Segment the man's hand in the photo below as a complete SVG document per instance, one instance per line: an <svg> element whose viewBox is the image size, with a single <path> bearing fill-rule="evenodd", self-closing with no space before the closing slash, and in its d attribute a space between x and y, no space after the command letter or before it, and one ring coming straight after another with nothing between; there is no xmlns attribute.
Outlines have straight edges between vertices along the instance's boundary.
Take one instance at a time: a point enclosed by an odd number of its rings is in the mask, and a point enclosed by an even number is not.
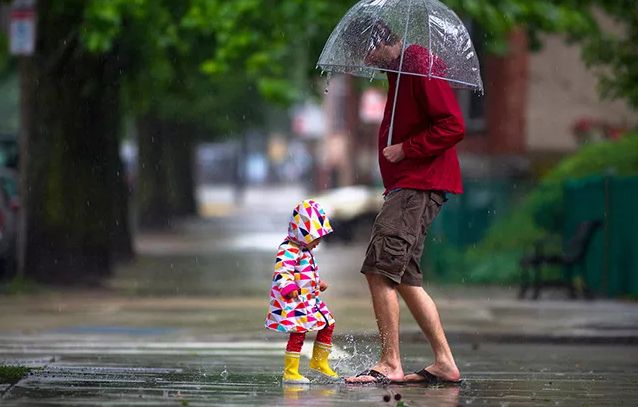
<svg viewBox="0 0 638 407"><path fill-rule="evenodd" d="M290 299L294 299L298 297L299 295L299 294L298 290L293 290L295 291L290 292L286 297Z"/></svg>
<svg viewBox="0 0 638 407"><path fill-rule="evenodd" d="M328 285L325 281L321 280L320 280L319 284L319 288L321 292L325 291L328 287Z"/></svg>
<svg viewBox="0 0 638 407"><path fill-rule="evenodd" d="M391 145L383 149L383 156L389 161L393 163L397 163L398 162L405 158L405 154L402 147L402 143Z"/></svg>

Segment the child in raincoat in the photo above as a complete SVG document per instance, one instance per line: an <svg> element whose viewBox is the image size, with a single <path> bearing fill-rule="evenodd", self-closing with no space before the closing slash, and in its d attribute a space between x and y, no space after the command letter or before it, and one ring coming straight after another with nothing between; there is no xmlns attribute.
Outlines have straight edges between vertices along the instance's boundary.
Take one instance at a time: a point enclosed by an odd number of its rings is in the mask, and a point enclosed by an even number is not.
<svg viewBox="0 0 638 407"><path fill-rule="evenodd" d="M309 383L308 379L299 373L300 352L304 342L306 333L310 331L318 331L314 344L313 352L309 367L331 378L339 378L329 365L328 359L332 346L332 337L335 321L333 316L319 295L328 285L320 279L317 266L312 251L319 243L323 236L333 232L329 220L321 206L313 200L304 200L295 207L289 222L288 235L278 248L270 293L270 302L265 324L267 329L289 334L284 361L283 383Z"/></svg>

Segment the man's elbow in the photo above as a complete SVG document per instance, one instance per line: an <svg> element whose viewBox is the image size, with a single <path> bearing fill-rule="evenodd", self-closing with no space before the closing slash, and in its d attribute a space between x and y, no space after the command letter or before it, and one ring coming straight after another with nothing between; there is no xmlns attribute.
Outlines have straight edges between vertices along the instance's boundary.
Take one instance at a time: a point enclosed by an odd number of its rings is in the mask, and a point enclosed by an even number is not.
<svg viewBox="0 0 638 407"><path fill-rule="evenodd" d="M465 135L465 126L463 120L455 120L448 128L448 133L453 145L459 142L464 139Z"/></svg>

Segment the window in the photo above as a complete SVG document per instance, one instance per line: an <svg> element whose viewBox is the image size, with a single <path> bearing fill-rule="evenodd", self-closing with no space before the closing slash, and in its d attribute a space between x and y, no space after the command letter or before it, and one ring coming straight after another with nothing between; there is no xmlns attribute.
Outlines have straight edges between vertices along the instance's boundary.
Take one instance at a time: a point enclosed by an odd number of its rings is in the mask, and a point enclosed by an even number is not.
<svg viewBox="0 0 638 407"><path fill-rule="evenodd" d="M485 130L485 96L475 91L464 89L457 90L457 98L465 119L466 127L468 133L473 133ZM465 20L464 23L467 28L473 43L481 68L482 77L484 77L484 33L478 26L470 20Z"/></svg>

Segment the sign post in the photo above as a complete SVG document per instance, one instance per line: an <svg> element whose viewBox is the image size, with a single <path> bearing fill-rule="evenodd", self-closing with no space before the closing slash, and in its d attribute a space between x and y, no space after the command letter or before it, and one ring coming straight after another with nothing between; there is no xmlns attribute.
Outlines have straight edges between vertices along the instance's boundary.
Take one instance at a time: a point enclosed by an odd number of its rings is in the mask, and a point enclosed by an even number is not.
<svg viewBox="0 0 638 407"><path fill-rule="evenodd" d="M37 19L35 0L14 0L11 7L9 32L10 42L10 53L19 57L20 93L20 121L19 144L20 148L19 159L20 189L20 197L21 201L18 219L17 253L17 276L25 276L25 266L28 224L29 200L28 175L28 157L30 133L30 121L32 86L32 56L35 51Z"/></svg>

